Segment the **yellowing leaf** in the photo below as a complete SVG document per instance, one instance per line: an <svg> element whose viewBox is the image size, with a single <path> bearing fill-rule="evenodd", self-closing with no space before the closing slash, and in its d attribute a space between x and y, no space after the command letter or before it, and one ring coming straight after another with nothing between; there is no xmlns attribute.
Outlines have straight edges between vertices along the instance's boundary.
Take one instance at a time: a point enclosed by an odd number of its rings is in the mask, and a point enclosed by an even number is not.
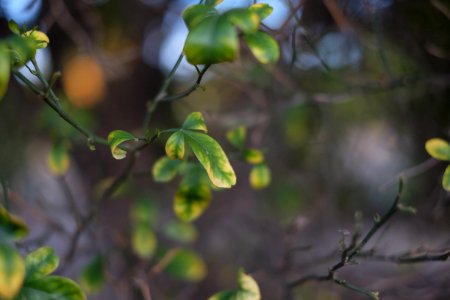
<svg viewBox="0 0 450 300"><path fill-rule="evenodd" d="M146 260L152 258L156 250L157 244L157 240L156 236L153 231L149 226L139 224L139 225L133 227L131 235L131 242L133 250L139 257Z"/></svg>
<svg viewBox="0 0 450 300"><path fill-rule="evenodd" d="M272 14L273 8L269 5L265 3L256 3L258 4L254 4L248 8L250 10L258 14L261 20L264 19L270 15Z"/></svg>
<svg viewBox="0 0 450 300"><path fill-rule="evenodd" d="M229 21L229 20L221 16L209 16L202 21L190 30L186 39L183 51L189 63L196 65L208 65L225 62L229 62L236 59L238 52L239 45L237 32L235 28Z"/></svg>
<svg viewBox="0 0 450 300"><path fill-rule="evenodd" d="M32 252L27 255L25 261L27 272L27 279L46 275L50 274L58 267L59 263L59 258L53 249L49 247L42 247Z"/></svg>
<svg viewBox="0 0 450 300"><path fill-rule="evenodd" d="M70 165L70 158L68 152L67 145L62 142L56 142L52 147L48 156L47 160L49 168L53 175L57 176L61 176L65 174L68 170Z"/></svg>
<svg viewBox="0 0 450 300"><path fill-rule="evenodd" d="M224 15L231 23L239 28L242 32L247 33L251 33L257 31L260 25L260 18L257 13L245 8L236 8L238 9L233 9L225 13Z"/></svg>
<svg viewBox="0 0 450 300"><path fill-rule="evenodd" d="M450 191L450 164L446 169L444 173L442 181L442 185L445 190Z"/></svg>
<svg viewBox="0 0 450 300"><path fill-rule="evenodd" d="M193 152L206 171L211 181L215 186L223 188L229 188L236 184L236 176L233 169L230 164L226 155L220 145L212 138L205 134L181 129L180 131L184 134L186 142L189 144Z"/></svg>
<svg viewBox="0 0 450 300"><path fill-rule="evenodd" d="M23 36L28 37L30 37L36 44L36 48L40 49L41 48L46 48L49 42L49 40L48 36L44 33L40 31L35 30L31 30L24 33L23 32Z"/></svg>
<svg viewBox="0 0 450 300"><path fill-rule="evenodd" d="M105 260L102 256L98 255L88 262L88 263L83 269L79 280L82 288L89 293L94 294L98 292L103 286L105 282L105 278L104 269Z"/></svg>
<svg viewBox="0 0 450 300"><path fill-rule="evenodd" d="M120 160L126 157L126 151L120 148L120 145L125 142L133 140L137 141L137 138L132 135L131 133L121 130L116 130L111 132L110 132L108 136L108 140L111 150L112 156L116 159Z"/></svg>
<svg viewBox="0 0 450 300"><path fill-rule="evenodd" d="M243 149L244 145L246 139L247 131L245 127L241 126L230 130L226 133L227 140L234 146L239 149Z"/></svg>
<svg viewBox="0 0 450 300"><path fill-rule="evenodd" d="M444 140L438 138L435 138L428 140L425 145L425 148L429 155L436 159L445 161L449 161L450 159L450 147L449 143Z"/></svg>
<svg viewBox="0 0 450 300"><path fill-rule="evenodd" d="M192 112L186 119L182 125L182 128L186 129L204 131L202 132L207 133L207 128L203 117L201 113L199 112Z"/></svg>
<svg viewBox="0 0 450 300"><path fill-rule="evenodd" d="M180 249L169 263L164 270L167 273L173 276L184 280L193 282L197 282L201 280L205 277L207 271L206 266L202 258L192 251L187 249Z"/></svg>
<svg viewBox="0 0 450 300"><path fill-rule="evenodd" d="M24 262L22 258L16 249L12 246L6 243L2 242L0 245L0 299L9 299L14 298L17 294L22 286L25 276L25 266Z"/></svg>
<svg viewBox="0 0 450 300"><path fill-rule="evenodd" d="M0 100L3 98L7 91L10 77L10 55L8 54L6 46L4 44L0 44Z"/></svg>
<svg viewBox="0 0 450 300"><path fill-rule="evenodd" d="M192 221L199 217L209 205L212 197L211 191L209 185L205 183L200 183L197 185L189 185L182 182L178 190L175 195L174 204L174 210L176 215L182 220L187 222Z"/></svg>
<svg viewBox="0 0 450 300"><path fill-rule="evenodd" d="M223 2L223 0L206 0L205 3L207 5L214 5L214 6L219 4Z"/></svg>
<svg viewBox="0 0 450 300"><path fill-rule="evenodd" d="M238 276L238 290L232 291L226 291L220 292L207 299L210 300L237 300L235 299L244 300L260 300L261 298L260 291L258 285L254 279L250 276L246 274L241 270Z"/></svg>
<svg viewBox="0 0 450 300"><path fill-rule="evenodd" d="M244 35L244 39L251 51L258 61L264 64L275 63L279 58L280 52L278 44L270 35L261 31L257 31L257 32Z"/></svg>
<svg viewBox="0 0 450 300"><path fill-rule="evenodd" d="M264 155L260 150L254 149L247 149L244 153L244 158L246 161L247 162L251 164L259 164L263 162L264 160Z"/></svg>
<svg viewBox="0 0 450 300"><path fill-rule="evenodd" d="M28 233L28 228L24 221L20 218L10 213L0 204L0 236L5 234L16 240L25 237Z"/></svg>
<svg viewBox="0 0 450 300"><path fill-rule="evenodd" d="M177 131L170 136L166 143L165 148L167 156L172 159L176 159L180 160L184 158L185 150L185 146L184 135L179 131Z"/></svg>
<svg viewBox="0 0 450 300"><path fill-rule="evenodd" d="M38 277L30 281L27 281L20 292L19 299L46 299L69 300L86 300L86 298L79 286L72 280L64 277L56 276L45 276L41 277Z"/></svg>
<svg viewBox="0 0 450 300"><path fill-rule="evenodd" d="M167 182L173 179L176 175L177 174L182 163L182 161L174 159L169 159L168 157L164 156L163 156L155 162L152 169L152 173L153 177L156 182Z"/></svg>
<svg viewBox="0 0 450 300"><path fill-rule="evenodd" d="M250 173L250 185L255 189L262 189L266 187L270 184L271 180L271 176L270 169L264 164L260 164L253 167Z"/></svg>

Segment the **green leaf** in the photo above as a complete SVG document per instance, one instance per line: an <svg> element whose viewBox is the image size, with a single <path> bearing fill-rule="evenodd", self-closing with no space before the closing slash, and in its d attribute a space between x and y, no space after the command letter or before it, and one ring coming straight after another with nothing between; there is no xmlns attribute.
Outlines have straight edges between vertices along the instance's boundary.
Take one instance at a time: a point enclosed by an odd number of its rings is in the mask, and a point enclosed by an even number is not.
<svg viewBox="0 0 450 300"><path fill-rule="evenodd" d="M11 32L15 34L20 35L21 33L21 31L18 24L13 20L11 20L8 22L8 26Z"/></svg>
<svg viewBox="0 0 450 300"><path fill-rule="evenodd" d="M7 48L4 44L0 44L0 100L4 97L7 91L10 78L10 56L7 52Z"/></svg>
<svg viewBox="0 0 450 300"><path fill-rule="evenodd" d="M10 61L14 67L21 67L32 58L35 56L36 50L36 45L34 40L30 38L16 35L12 35L6 40L9 48L10 56Z"/></svg>
<svg viewBox="0 0 450 300"><path fill-rule="evenodd" d="M174 211L177 216L182 220L187 222L192 221L199 217L209 205L212 197L212 194L209 185L206 183L199 183L195 185L186 183L184 180L180 185L175 195L174 204Z"/></svg>
<svg viewBox="0 0 450 300"><path fill-rule="evenodd" d="M11 245L7 243L3 242L0 245L0 299L10 299L17 295L21 288L25 277L25 264L22 258L16 249Z"/></svg>
<svg viewBox="0 0 450 300"><path fill-rule="evenodd" d="M202 21L206 18L212 16L216 16L218 15L218 11L211 5L204 5L198 4L200 5L196 5L190 6L184 11L182 16L185 23L189 30L190 30L196 26Z"/></svg>
<svg viewBox="0 0 450 300"><path fill-rule="evenodd" d="M242 32L247 33L252 33L257 31L260 25L260 19L259 15L255 12L245 8L236 8L238 9L233 9L225 13L224 15L231 23L239 28Z"/></svg>
<svg viewBox="0 0 450 300"><path fill-rule="evenodd" d="M164 271L169 274L177 278L192 282L197 282L201 280L205 277L206 273L206 266L202 258L198 255L192 251L187 249L180 249L173 258L167 265Z"/></svg>
<svg viewBox="0 0 450 300"><path fill-rule="evenodd" d="M103 256L97 255L84 267L81 273L79 281L82 288L89 293L97 293L103 286L105 282L105 273L104 275L105 260Z"/></svg>
<svg viewBox="0 0 450 300"><path fill-rule="evenodd" d="M28 228L24 221L20 218L10 213L0 204L0 236L5 234L16 240L20 239L24 237L28 234Z"/></svg>
<svg viewBox="0 0 450 300"><path fill-rule="evenodd" d="M137 256L138 256L142 259L147 260L153 257L157 247L157 239L155 234L152 229L148 226L142 224L138 224L132 228L131 237L131 242L133 250Z"/></svg>
<svg viewBox="0 0 450 300"><path fill-rule="evenodd" d="M273 8L269 5L265 3L256 3L258 4L254 4L248 8L250 10L258 14L261 20L265 19L267 17L272 14L273 10Z"/></svg>
<svg viewBox="0 0 450 300"><path fill-rule="evenodd" d="M171 221L165 226L163 231L166 236L171 239L177 242L186 243L190 243L196 240L198 235L197 229L190 223L183 222L179 221Z"/></svg>
<svg viewBox="0 0 450 300"><path fill-rule="evenodd" d="M177 131L170 136L166 143L165 148L166 153L168 157L172 159L176 159L180 160L184 158L185 150L185 146L184 135L179 131Z"/></svg>
<svg viewBox="0 0 450 300"><path fill-rule="evenodd" d="M18 299L23 300L85 300L86 298L79 286L72 280L64 277L56 276L45 276L43 277L38 277L31 281L26 282L21 291Z"/></svg>
<svg viewBox="0 0 450 300"><path fill-rule="evenodd" d="M112 155L115 159L119 160L125 158L127 153L124 149L119 148L122 143L133 140L137 141L137 138L135 137L130 133L126 131L120 130L117 130L110 132L108 136L108 142L110 146Z"/></svg>
<svg viewBox="0 0 450 300"><path fill-rule="evenodd" d="M238 277L238 290L232 291L226 291L220 292L207 299L209 300L260 300L261 298L260 291L258 285L254 279L250 276L246 274L241 270Z"/></svg>
<svg viewBox="0 0 450 300"><path fill-rule="evenodd" d="M182 128L192 130L196 130L201 131L205 133L207 133L207 128L203 117L201 113L199 112L192 112L186 119L182 125Z"/></svg>
<svg viewBox="0 0 450 300"><path fill-rule="evenodd" d="M226 155L220 145L212 138L205 134L181 129L180 131L184 134L186 142L189 144L194 154L205 169L211 181L215 186L223 188L229 188L236 184L236 176L233 169L230 164Z"/></svg>
<svg viewBox="0 0 450 300"><path fill-rule="evenodd" d="M55 143L50 150L47 159L48 165L50 170L53 175L57 176L61 176L67 173L70 165L70 157L68 151L68 147L66 143L60 141Z"/></svg>
<svg viewBox="0 0 450 300"><path fill-rule="evenodd" d="M51 247L42 247L32 252L27 255L25 261L27 272L27 281L33 278L41 276L49 275L58 267L59 263L59 258Z"/></svg>
<svg viewBox="0 0 450 300"><path fill-rule="evenodd" d="M183 162L179 160L175 159L176 160L167 158L169 157L163 156L155 162L152 169L152 173L153 177L156 182L169 182L175 177L179 170L181 165Z"/></svg>
<svg viewBox="0 0 450 300"><path fill-rule="evenodd" d="M47 35L44 33L40 31L36 30L31 30L22 34L23 36L28 37L34 41L36 45L36 48L39 49L45 48L47 47L49 43L49 39Z"/></svg>
<svg viewBox="0 0 450 300"><path fill-rule="evenodd" d="M196 65L209 65L218 63L234 61L237 57L239 46L237 31L233 25L228 20L228 19L221 16L211 16L206 18L189 31L183 50L189 63Z"/></svg>
<svg viewBox="0 0 450 300"><path fill-rule="evenodd" d="M223 0L206 0L205 3L207 5L213 5L215 6L223 2Z"/></svg>
<svg viewBox="0 0 450 300"><path fill-rule="evenodd" d="M271 181L271 176L270 169L264 164L260 164L254 166L251 171L249 180L252 187L252 188L257 189L257 190L266 188L270 183Z"/></svg>
<svg viewBox="0 0 450 300"><path fill-rule="evenodd" d="M130 209L130 217L132 225L141 225L149 227L153 227L156 226L157 220L157 216L158 210L153 203L153 202L146 198L142 198L134 202Z"/></svg>
<svg viewBox="0 0 450 300"><path fill-rule="evenodd" d="M258 61L264 64L271 63L275 63L279 58L280 52L278 44L271 36L266 33L261 31L257 31L257 32L245 35L244 39L251 51Z"/></svg>
<svg viewBox="0 0 450 300"><path fill-rule="evenodd" d="M445 190L450 191L450 164L446 169L444 173L442 181L442 185Z"/></svg>
<svg viewBox="0 0 450 300"><path fill-rule="evenodd" d="M239 149L243 149L245 141L246 140L247 130L244 126L241 126L230 130L226 133L226 136L229 142L234 146Z"/></svg>
<svg viewBox="0 0 450 300"><path fill-rule="evenodd" d="M256 149L248 149L243 153L245 161L251 164L259 164L263 162L264 160L264 155L260 150Z"/></svg>
<svg viewBox="0 0 450 300"><path fill-rule="evenodd" d="M425 145L425 148L429 155L436 159L446 161L450 161L450 147L449 143L444 140L438 138L435 138L428 140Z"/></svg>

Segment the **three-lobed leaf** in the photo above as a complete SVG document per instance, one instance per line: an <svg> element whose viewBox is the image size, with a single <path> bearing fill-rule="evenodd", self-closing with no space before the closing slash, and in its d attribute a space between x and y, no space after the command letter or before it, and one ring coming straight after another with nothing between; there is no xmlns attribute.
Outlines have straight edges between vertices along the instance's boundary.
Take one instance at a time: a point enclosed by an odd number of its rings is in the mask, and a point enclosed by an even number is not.
<svg viewBox="0 0 450 300"><path fill-rule="evenodd" d="M125 158L127 153L126 151L120 148L121 144L125 143L125 142L138 139L135 136L128 132L123 130L116 130L111 132L110 132L108 136L108 142L110 146L112 155L115 159L119 160Z"/></svg>
<svg viewBox="0 0 450 300"><path fill-rule="evenodd" d="M22 258L16 249L10 244L5 242L1 242L0 245L0 299L11 299L15 297L19 292L21 288L24 281L25 275L25 264Z"/></svg>
<svg viewBox="0 0 450 300"><path fill-rule="evenodd" d="M276 62L279 58L280 54L280 50L278 44L271 36L266 33L261 31L256 31L258 32L251 33L244 35L244 39L246 42L249 48L255 57L258 61L264 64L272 63Z"/></svg>
<svg viewBox="0 0 450 300"><path fill-rule="evenodd" d="M30 253L26 256L25 261L27 273L27 281L34 278L51 274L59 265L59 258L51 247L42 247Z"/></svg>
<svg viewBox="0 0 450 300"><path fill-rule="evenodd" d="M446 141L442 139L438 138L435 138L428 140L425 145L425 148L429 155L436 159L446 161L450 161L450 144Z"/></svg>

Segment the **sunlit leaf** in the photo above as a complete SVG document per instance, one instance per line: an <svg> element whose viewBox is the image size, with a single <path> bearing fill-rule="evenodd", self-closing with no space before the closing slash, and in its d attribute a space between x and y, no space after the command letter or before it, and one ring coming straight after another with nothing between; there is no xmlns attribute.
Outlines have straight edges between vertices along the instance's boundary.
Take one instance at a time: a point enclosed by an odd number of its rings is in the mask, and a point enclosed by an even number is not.
<svg viewBox="0 0 450 300"><path fill-rule="evenodd" d="M226 133L226 136L229 142L234 146L239 149L243 148L246 139L247 131L245 127L241 126L230 130Z"/></svg>
<svg viewBox="0 0 450 300"><path fill-rule="evenodd" d="M173 276L187 281L196 282L201 280L205 277L206 273L206 266L202 258L198 255L192 251L187 249L180 249L163 271Z"/></svg>
<svg viewBox="0 0 450 300"><path fill-rule="evenodd" d="M121 130L117 130L110 132L108 136L108 141L111 148L111 152L113 157L116 159L122 159L126 157L126 153L128 153L124 150L119 148L121 144L128 141L135 140L137 141L136 137L134 137L131 133Z"/></svg>
<svg viewBox="0 0 450 300"><path fill-rule="evenodd" d="M208 5L203 5L199 4L201 5L197 5L189 6L183 13L183 19L185 23L189 30L190 30L196 26L207 17L218 15L218 11L212 6L214 4Z"/></svg>
<svg viewBox="0 0 450 300"><path fill-rule="evenodd" d="M223 291L216 294L207 299L210 300L260 300L261 298L260 291L258 285L254 279L250 276L241 271L240 270L238 278L238 290L230 291Z"/></svg>
<svg viewBox="0 0 450 300"><path fill-rule="evenodd" d="M248 149L243 153L245 161L251 164L259 164L263 162L264 160L264 155L260 150L256 149Z"/></svg>
<svg viewBox="0 0 450 300"><path fill-rule="evenodd" d="M171 239L178 242L185 243L190 243L196 240L196 239L198 235L197 229L190 223L183 222L179 221L172 221L167 224L164 228L164 234Z"/></svg>
<svg viewBox="0 0 450 300"><path fill-rule="evenodd" d="M182 128L187 129L194 130L198 130L207 133L207 128L203 117L201 113L199 112L192 112L186 119L182 125Z"/></svg>
<svg viewBox="0 0 450 300"><path fill-rule="evenodd" d="M28 228L24 221L20 218L10 213L0 204L0 236L5 234L10 237L14 239L19 239L25 237L28 233Z"/></svg>
<svg viewBox="0 0 450 300"><path fill-rule="evenodd" d="M450 164L446 169L444 173L442 181L442 185L445 190L450 191Z"/></svg>
<svg viewBox="0 0 450 300"><path fill-rule="evenodd" d="M42 247L32 252L27 255L25 260L27 272L27 281L32 278L39 276L49 275L58 267L59 263L59 258L51 247Z"/></svg>
<svg viewBox="0 0 450 300"><path fill-rule="evenodd" d="M235 60L237 56L239 47L237 31L233 25L228 20L222 16L212 16L206 18L189 31L184 47L184 53L189 63L196 65L209 65L224 62L229 62Z"/></svg>
<svg viewBox="0 0 450 300"><path fill-rule="evenodd" d="M252 169L250 173L250 179L249 177L250 185L255 189L262 189L266 187L270 184L271 180L271 176L270 169L264 164L258 164L260 165L255 165Z"/></svg>
<svg viewBox="0 0 450 300"><path fill-rule="evenodd" d="M66 174L69 168L70 164L70 159L67 144L63 142L56 142L50 150L47 160L49 168L52 174L56 176L60 176Z"/></svg>
<svg viewBox="0 0 450 300"><path fill-rule="evenodd" d="M10 77L10 56L7 52L7 48L4 44L0 44L0 100L3 98L7 91Z"/></svg>
<svg viewBox="0 0 450 300"><path fill-rule="evenodd" d="M257 31L257 32L244 35L244 39L251 51L258 61L265 64L270 63L275 63L279 58L280 52L278 44L271 36L266 33L261 31Z"/></svg>
<svg viewBox="0 0 450 300"><path fill-rule="evenodd" d="M267 17L272 14L273 8L269 5L265 3L258 3L250 6L249 9L250 10L258 14L261 20L266 18Z"/></svg>
<svg viewBox="0 0 450 300"><path fill-rule="evenodd" d="M134 202L130 209L130 217L132 225L141 225L149 227L155 226L157 222L157 216L158 210L150 199L143 198Z"/></svg>
<svg viewBox="0 0 450 300"><path fill-rule="evenodd" d="M220 145L212 138L207 135L202 133L185 130L182 129L185 139L191 148L194 154L205 169L211 181L215 186L223 188L229 188L236 184L236 176L233 169L230 164L226 155Z"/></svg>
<svg viewBox="0 0 450 300"><path fill-rule="evenodd" d="M428 140L425 145L425 148L429 155L436 159L445 161L449 161L450 159L450 146L448 142L444 140L438 138L435 138Z"/></svg>
<svg viewBox="0 0 450 300"><path fill-rule="evenodd" d="M211 191L209 185L206 183L198 183L197 185L193 185L187 184L182 182L179 187L175 195L174 204L174 210L177 216L182 220L187 222L192 221L199 217L209 205L212 197Z"/></svg>
<svg viewBox="0 0 450 300"><path fill-rule="evenodd" d="M45 276L39 277L25 283L19 295L18 299L23 300L48 300L52 299L57 300L85 300L86 298L79 286L72 280L64 277L56 276Z"/></svg>
<svg viewBox="0 0 450 300"><path fill-rule="evenodd" d="M40 31L36 30L31 30L24 33L23 32L23 36L28 37L30 37L36 44L36 48L40 49L45 48L46 48L49 43L49 39L47 35L44 33Z"/></svg>
<svg viewBox="0 0 450 300"><path fill-rule="evenodd" d="M185 150L185 146L184 135L179 131L177 131L170 136L166 143L165 148L167 156L171 158L172 159L176 159L180 160L184 158Z"/></svg>
<svg viewBox="0 0 450 300"><path fill-rule="evenodd" d="M207 5L217 5L223 2L223 0L206 0L205 3Z"/></svg>
<svg viewBox="0 0 450 300"><path fill-rule="evenodd" d="M157 246L157 239L155 234L152 229L148 226L140 224L136 224L138 225L133 226L131 234L131 242L133 250L139 257L146 260L152 258L156 250Z"/></svg>
<svg viewBox="0 0 450 300"><path fill-rule="evenodd" d="M260 18L257 13L245 8L236 8L238 9L233 9L225 13L224 15L231 23L239 28L242 32L247 33L252 33L258 30L260 23Z"/></svg>
<svg viewBox="0 0 450 300"><path fill-rule="evenodd" d="M156 182L167 182L171 180L175 177L178 172L182 162L181 160L173 159L169 159L168 157L164 156L163 156L155 162L152 169L152 173L153 177Z"/></svg>
<svg viewBox="0 0 450 300"><path fill-rule="evenodd" d="M104 269L105 260L103 256L97 255L90 261L84 267L81 273L79 281L82 288L89 293L97 293L103 286L105 282L105 278Z"/></svg>
<svg viewBox="0 0 450 300"><path fill-rule="evenodd" d="M18 293L22 286L25 276L25 264L22 258L16 249L11 245L7 243L1 242L0 245L0 299L11 299Z"/></svg>

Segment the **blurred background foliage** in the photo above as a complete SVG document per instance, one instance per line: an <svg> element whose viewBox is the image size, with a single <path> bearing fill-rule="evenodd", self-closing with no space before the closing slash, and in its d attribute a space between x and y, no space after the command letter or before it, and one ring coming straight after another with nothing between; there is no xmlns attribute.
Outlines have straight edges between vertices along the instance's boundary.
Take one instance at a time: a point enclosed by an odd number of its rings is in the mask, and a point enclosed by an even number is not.
<svg viewBox="0 0 450 300"><path fill-rule="evenodd" d="M208 71L200 89L180 101L159 106L153 117L152 129L178 128L190 111L202 111L211 135L223 145L237 173L238 183L232 190L216 192L208 209L194 224L178 222L171 207L178 182L163 184L154 182L151 176L151 166L164 152L164 139L142 153L133 176L111 198L101 204L96 221L81 237L75 252L71 254L71 240L83 214L126 164L112 159L109 150L102 146L90 152L84 139L18 82L12 82L7 96L0 104L0 175L13 191L12 208L31 225L31 234L23 244L23 251L31 250L44 243L53 246L62 258L63 267L58 272L80 279L92 299L146 299L142 287L147 285L154 299L205 299L216 291L234 286L238 268L243 266L261 286L263 299L282 299L286 282L306 274L326 272L329 265L339 259L339 239L358 222L367 229L374 214L386 211L394 198L399 175L407 177L403 201L418 208L416 216L397 216L372 247L383 254L446 249L450 248L450 197L439 185L445 164L430 159L423 148L426 140L433 137L450 138L450 1L444 0L266 0L275 9L263 28L280 42L282 57L276 65L259 65L244 47L237 62L216 65ZM36 25L50 36L50 47L38 51L37 60L47 77L59 70L62 76L55 87L66 110L79 122L103 137L116 128L138 133L146 111L145 102L154 96L181 52L187 31L180 16L183 8L197 1L179 0L78 0L0 0L1 36L8 36L7 20L11 19L30 28ZM449 299L449 262L400 266L378 261L363 261L343 271L343 276L358 284L381 292L382 299ZM271 185L256 191L249 185L250 167L225 138L225 132L240 126L247 128L246 147L261 150L271 171ZM360 299L364 297L328 283L309 283L294 290L294 299ZM69 151L70 165L65 176L53 176L46 161L55 143L64 143ZM182 91L196 80L196 69L183 60L169 93ZM226 0L217 7L221 10L250 5L254 1ZM165 265L158 264L164 257L172 258ZM146 285L141 284L142 271L146 274Z"/></svg>

